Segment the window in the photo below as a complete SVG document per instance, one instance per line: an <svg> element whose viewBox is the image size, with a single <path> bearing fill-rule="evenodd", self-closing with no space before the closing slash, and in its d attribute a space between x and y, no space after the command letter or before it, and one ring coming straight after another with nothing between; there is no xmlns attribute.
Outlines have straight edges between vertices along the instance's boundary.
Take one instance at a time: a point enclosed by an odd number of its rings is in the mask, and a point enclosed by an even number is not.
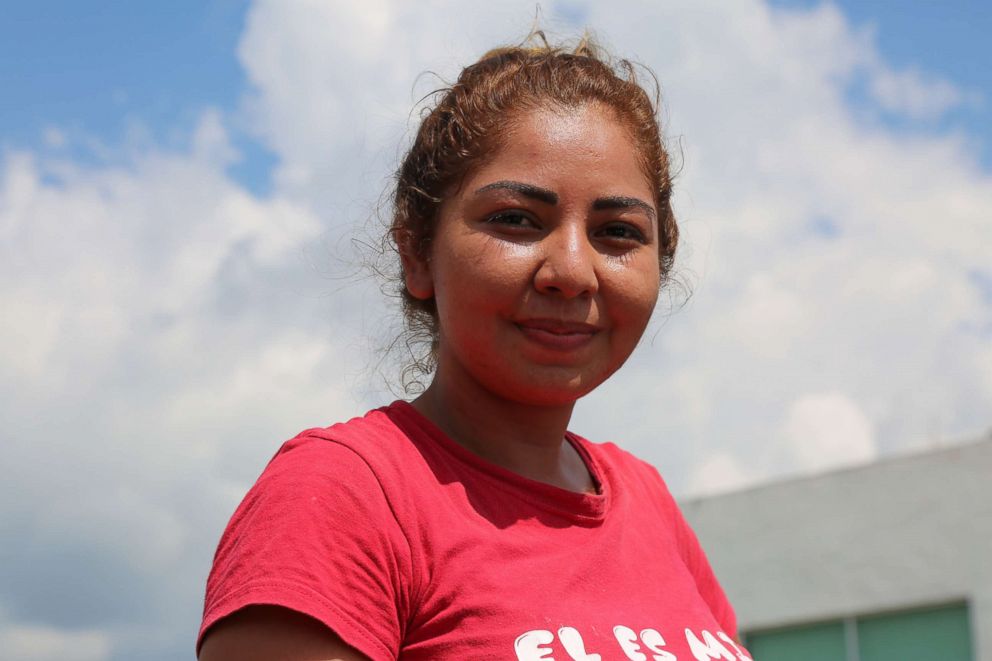
<svg viewBox="0 0 992 661"><path fill-rule="evenodd" d="M795 627L751 632L745 636L745 643L754 658L759 661L866 661L974 661L967 604L955 604L903 612L869 615Z"/></svg>

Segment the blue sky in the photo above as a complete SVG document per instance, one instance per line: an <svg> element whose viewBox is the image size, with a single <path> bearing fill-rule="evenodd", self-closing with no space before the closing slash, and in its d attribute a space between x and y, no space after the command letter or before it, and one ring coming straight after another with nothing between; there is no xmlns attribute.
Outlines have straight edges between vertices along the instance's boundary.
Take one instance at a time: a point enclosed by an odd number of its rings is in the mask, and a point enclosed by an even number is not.
<svg viewBox="0 0 992 661"><path fill-rule="evenodd" d="M46 129L57 128L66 135L70 152L77 158L99 160L113 157L88 146L82 137L94 138L113 152L130 130L146 132L149 139L166 146L185 146L201 110L209 105L234 113L248 82L235 54L249 2L242 0L180 0L164 3L139 3L116 0L84 2L41 0L34 2L4 2L0 31L0 88L8 101L0 106L0 145L14 148L43 146ZM244 160L232 168L235 175L255 190L265 190L272 155L259 142L235 127L232 134Z"/></svg>
<svg viewBox="0 0 992 661"><path fill-rule="evenodd" d="M88 661L190 658L212 552L227 518L280 442L303 428L328 425L393 399L404 355L383 351L399 335L400 317L387 293L397 285L362 271L366 259L390 272L396 264L373 252L389 209L380 203L417 115L410 108L434 81L425 70L451 77L490 46L517 39L531 27L534 0L314 1L36 2L3 2L0 27L0 447L0 654L13 659ZM701 495L825 471L978 437L992 426L992 96L989 13L976 2L846 2L835 5L759 0L562 0L541 4L550 34L572 35L591 25L615 52L655 69L664 90L663 123L680 159L674 203L682 228L675 275L690 291L667 289L645 340L617 376L578 403L572 427L589 439L614 441L657 466L677 496Z"/></svg>
<svg viewBox="0 0 992 661"><path fill-rule="evenodd" d="M992 26L992 8L983 0L953 0L948 2L872 0L841 0L836 3L853 24L871 29L875 36L879 50L890 63L900 68L911 67L951 80L965 89L977 92L981 98L953 111L937 122L911 122L883 113L873 118L907 132L936 130L945 131L962 130L981 139L974 142L976 150L985 165L992 168L992 42L988 39ZM771 4L778 7L807 9L820 3L807 0L774 0Z"/></svg>

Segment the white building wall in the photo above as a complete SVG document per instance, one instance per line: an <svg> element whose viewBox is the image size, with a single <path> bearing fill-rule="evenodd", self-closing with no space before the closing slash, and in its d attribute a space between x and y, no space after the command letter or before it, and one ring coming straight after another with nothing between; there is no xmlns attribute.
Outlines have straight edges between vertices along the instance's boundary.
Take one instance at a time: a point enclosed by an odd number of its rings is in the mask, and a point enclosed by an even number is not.
<svg viewBox="0 0 992 661"><path fill-rule="evenodd" d="M971 609L974 656L979 661L992 661L992 437L976 443L959 445L924 454L885 460L876 464L682 503L683 510L696 532L736 610L742 631L965 600Z"/></svg>

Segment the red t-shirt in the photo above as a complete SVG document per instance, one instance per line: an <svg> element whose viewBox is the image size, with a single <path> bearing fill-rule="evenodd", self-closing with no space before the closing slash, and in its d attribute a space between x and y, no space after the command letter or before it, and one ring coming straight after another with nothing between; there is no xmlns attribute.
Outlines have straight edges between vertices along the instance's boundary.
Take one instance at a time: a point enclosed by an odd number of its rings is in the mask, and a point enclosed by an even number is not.
<svg viewBox="0 0 992 661"><path fill-rule="evenodd" d="M208 582L200 642L211 624L252 603L278 605L313 616L373 660L442 661L451 659L566 660L748 660L747 652L731 639L737 634L734 614L697 542L656 470L612 444L594 444L570 433L568 439L584 459L598 486L598 494L575 493L516 475L463 449L404 401L341 424L306 431L284 444L238 507L220 541Z"/></svg>

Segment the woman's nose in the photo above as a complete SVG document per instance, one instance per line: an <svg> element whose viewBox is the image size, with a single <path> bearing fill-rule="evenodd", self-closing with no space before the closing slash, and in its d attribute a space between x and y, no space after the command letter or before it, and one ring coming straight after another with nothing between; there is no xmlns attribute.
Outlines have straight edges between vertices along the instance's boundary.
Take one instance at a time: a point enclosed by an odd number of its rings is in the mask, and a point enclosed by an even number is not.
<svg viewBox="0 0 992 661"><path fill-rule="evenodd" d="M593 295L598 291L598 278L595 268L596 252L583 228L558 227L542 240L541 263L535 275L535 288L542 293L559 295L568 298Z"/></svg>

